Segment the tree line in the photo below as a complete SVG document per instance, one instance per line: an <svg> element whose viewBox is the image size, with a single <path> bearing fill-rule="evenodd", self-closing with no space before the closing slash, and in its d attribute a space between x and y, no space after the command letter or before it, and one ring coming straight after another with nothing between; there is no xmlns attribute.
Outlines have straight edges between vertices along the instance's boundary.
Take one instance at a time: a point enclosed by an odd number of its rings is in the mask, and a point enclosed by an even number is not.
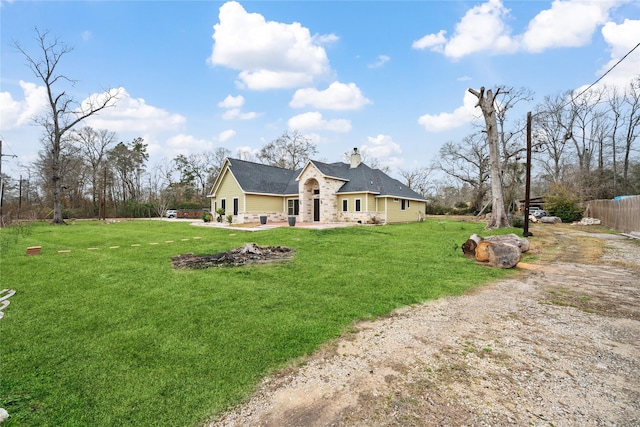
<svg viewBox="0 0 640 427"><path fill-rule="evenodd" d="M609 199L621 195L640 194L640 165L638 141L640 130L640 74L633 79L625 90L605 87L589 90L577 95L571 91L547 97L532 111L532 161L533 165L532 195L539 196L565 194L579 202L596 199ZM485 128L481 127L460 141L449 141L442 146L436 159L425 169L425 173L441 172L445 177L433 181L427 195L435 208L441 210L453 206L473 212L480 212L491 203L491 172L488 136ZM504 195L504 204L507 210L516 210L519 200L523 200L526 151L525 118L515 119L508 113L519 103L532 101L533 93L529 90L498 86L494 102L498 147L500 152L498 176Z"/></svg>
<svg viewBox="0 0 640 427"><path fill-rule="evenodd" d="M86 218L160 216L168 208L201 208L207 206L207 194L231 151L223 147L207 152L177 156L152 167L148 165L147 144L139 137L128 142L120 141L115 132L83 126L84 120L118 103L119 91L109 90L80 104L68 95L62 84L74 81L56 71L59 63L72 49L57 39L51 41L48 33L36 31L40 57L33 56L17 43L16 47L25 57L30 68L47 89L48 108L46 114L33 119L43 129L42 148L36 161L23 167L24 173L17 179L3 175L1 223L22 218L51 218L53 223L64 223L64 217ZM638 135L640 131L640 74L623 90L604 87L575 93L571 91L546 97L533 111L532 136L534 176L531 193L540 196L558 194L580 201L613 197L626 194L640 194L640 161L638 157ZM428 166L411 170L399 169L397 173L407 186L426 197L431 214L452 211L481 213L493 208L498 227L505 225L506 213L515 210L523 196L526 150L524 117L514 119L513 109L532 102L534 95L530 89L499 86L493 89L468 90L476 96L485 121L460 141L447 141L440 149L438 155ZM298 131L285 131L280 137L262 147L255 155L238 153L237 157L294 170L318 153L315 143ZM379 167L378 159L365 159L369 166Z"/></svg>

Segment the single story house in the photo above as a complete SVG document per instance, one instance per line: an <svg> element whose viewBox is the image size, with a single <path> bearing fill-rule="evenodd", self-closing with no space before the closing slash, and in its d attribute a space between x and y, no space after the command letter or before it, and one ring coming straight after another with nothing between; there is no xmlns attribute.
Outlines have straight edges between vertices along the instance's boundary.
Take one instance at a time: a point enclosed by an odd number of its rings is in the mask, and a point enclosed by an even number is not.
<svg viewBox="0 0 640 427"><path fill-rule="evenodd" d="M424 217L426 200L407 186L377 169L373 169L361 162L361 155L354 149L349 164L340 162L331 164L310 160L300 169L295 171L237 159L227 158L209 193L212 214L223 208L226 216L232 214L234 223L250 223L259 222L261 216L266 216L269 221L287 221L287 217L294 216L298 222L319 222L323 223L346 222L373 223L392 223L418 221Z"/></svg>

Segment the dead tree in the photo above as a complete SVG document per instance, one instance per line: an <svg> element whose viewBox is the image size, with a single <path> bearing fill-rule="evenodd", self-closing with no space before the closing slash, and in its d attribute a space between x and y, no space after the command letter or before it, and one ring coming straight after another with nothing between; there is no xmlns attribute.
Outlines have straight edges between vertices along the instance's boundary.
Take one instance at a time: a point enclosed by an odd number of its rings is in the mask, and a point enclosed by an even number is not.
<svg viewBox="0 0 640 427"><path fill-rule="evenodd" d="M15 41L14 46L23 54L29 67L35 75L46 87L48 112L43 116L33 119L36 123L44 127L45 131L44 141L46 150L51 156L52 161L50 178L53 188L53 224L65 224L62 214L61 203L61 181L63 177L61 172L60 155L62 146L69 131L85 119L110 106L114 105L118 98L119 92L115 90L109 90L98 96L93 96L81 103L76 102L65 90L57 91L57 83L67 82L73 86L75 81L62 74L57 74L57 68L62 58L73 49L56 39L51 42L48 38L48 31L41 32L36 28L38 46L42 55L41 59L31 55L19 44Z"/></svg>
<svg viewBox="0 0 640 427"><path fill-rule="evenodd" d="M504 204L504 200L502 183L501 160L496 112L494 107L495 97L499 94L499 88L494 96L492 89L487 91L485 97L485 88L482 86L479 92L471 88L467 90L478 98L478 102L476 106L481 108L485 120L487 139L489 148L491 179L492 205L492 214L486 229L508 227L510 225L508 221Z"/></svg>

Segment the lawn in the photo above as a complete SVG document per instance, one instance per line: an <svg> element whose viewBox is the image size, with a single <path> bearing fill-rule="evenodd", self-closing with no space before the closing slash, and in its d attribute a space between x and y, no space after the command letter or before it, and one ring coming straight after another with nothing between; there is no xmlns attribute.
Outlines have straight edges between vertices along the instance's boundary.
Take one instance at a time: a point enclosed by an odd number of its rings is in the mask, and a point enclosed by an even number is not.
<svg viewBox="0 0 640 427"><path fill-rule="evenodd" d="M365 226L320 230L286 227L252 233L221 228L194 227L185 222L127 221L108 224L98 221L80 221L68 226L51 226L41 222L21 231L1 229L0 276L3 288L16 290L0 322L0 405L11 414L5 426L198 426L246 398L264 376L309 354L359 320L383 316L398 307L462 292L510 272L484 267L463 256L460 246L473 233L482 234L484 224L430 220L420 223L371 227ZM289 246L295 250L295 259L284 264L174 271L169 258L182 253L214 254L248 243ZM25 256L27 246L43 246L40 256Z"/></svg>

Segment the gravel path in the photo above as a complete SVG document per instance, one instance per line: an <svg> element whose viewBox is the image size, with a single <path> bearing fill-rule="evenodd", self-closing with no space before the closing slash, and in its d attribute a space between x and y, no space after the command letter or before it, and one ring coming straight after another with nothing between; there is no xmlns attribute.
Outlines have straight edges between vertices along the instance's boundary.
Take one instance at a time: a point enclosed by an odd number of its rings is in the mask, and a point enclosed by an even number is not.
<svg viewBox="0 0 640 427"><path fill-rule="evenodd" d="M502 425L563 426L640 426L640 242L614 235L574 233L564 230L553 236L554 259L521 266L522 271L517 278L500 281L463 296L446 298L397 311L386 319L358 324L354 332L346 335L317 353L303 365L266 379L249 401L211 423L209 427L256 426L420 426ZM582 252L584 240L596 238L607 249L593 259Z"/></svg>

